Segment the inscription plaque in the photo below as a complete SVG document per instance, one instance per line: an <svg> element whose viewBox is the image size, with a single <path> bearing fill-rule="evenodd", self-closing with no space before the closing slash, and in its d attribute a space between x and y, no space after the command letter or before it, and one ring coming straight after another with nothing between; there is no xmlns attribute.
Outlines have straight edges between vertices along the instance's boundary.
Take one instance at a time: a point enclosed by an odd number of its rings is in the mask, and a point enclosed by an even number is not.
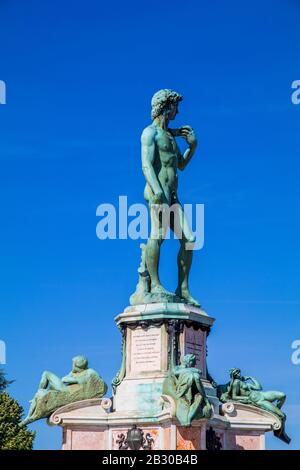
<svg viewBox="0 0 300 470"><path fill-rule="evenodd" d="M202 376L206 378L206 360L205 362L206 354L206 334L201 330L196 330L192 327L185 327L184 334L184 348L185 354L194 354L196 357L196 363L195 367L200 369L202 372Z"/></svg>
<svg viewBox="0 0 300 470"><path fill-rule="evenodd" d="M139 328L132 331L131 342L131 370L136 373L140 372L161 371L161 328L151 327L146 330Z"/></svg>

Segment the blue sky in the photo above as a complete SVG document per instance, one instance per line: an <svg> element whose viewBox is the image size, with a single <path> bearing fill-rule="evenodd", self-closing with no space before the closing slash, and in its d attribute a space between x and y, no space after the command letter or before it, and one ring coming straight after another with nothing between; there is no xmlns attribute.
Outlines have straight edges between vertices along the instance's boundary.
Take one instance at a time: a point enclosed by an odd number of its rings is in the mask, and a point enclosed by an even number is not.
<svg viewBox="0 0 300 470"><path fill-rule="evenodd" d="M62 375L69 371L71 358L81 352L109 383L120 365L120 337L112 319L126 307L137 280L136 271L139 261L139 241L127 240L100 241L96 236L96 207L102 202L117 203L119 195L128 195L128 203L143 202L144 181L140 163L140 132L149 123L151 95L160 88L173 88L185 95L176 124L192 124L199 139L198 151L188 168L180 176L180 195L183 203L205 203L205 247L195 254L191 276L191 290L216 322L209 339L208 364L212 374L219 383L226 382L229 368L239 366L246 375L256 376L266 388L286 391L287 432L293 437L289 449L300 449L300 367L291 363L291 342L300 338L299 253L299 137L300 107L291 103L291 83L299 78L300 4L295 0L271 0L246 2L213 0L209 2L192 0L143 3L134 1L108 3L95 1L26 2L2 0L0 4L1 31L0 79L7 83L7 105L0 105L0 259L1 313L0 338L7 343L7 373L15 382L9 391L26 408L36 389L42 370L47 369ZM173 240L163 246L161 276L168 289L175 289L177 241ZM30 427L38 431L35 449L55 449L60 447L61 431L40 421ZM273 449L288 448L270 435L267 446Z"/></svg>

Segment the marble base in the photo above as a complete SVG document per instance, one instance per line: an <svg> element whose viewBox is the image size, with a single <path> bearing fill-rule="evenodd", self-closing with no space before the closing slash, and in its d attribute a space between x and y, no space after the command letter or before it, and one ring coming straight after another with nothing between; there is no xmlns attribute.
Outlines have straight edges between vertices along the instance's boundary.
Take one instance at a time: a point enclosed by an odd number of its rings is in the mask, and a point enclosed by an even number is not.
<svg viewBox="0 0 300 470"><path fill-rule="evenodd" d="M280 421L270 413L255 407L238 403L228 403L221 406L207 373L206 360L206 340L214 320L203 309L179 303L151 303L151 304L131 306L115 318L116 323L122 334L122 360L120 370L113 382L114 397L81 401L59 408L49 419L49 424L62 426L63 430L63 450L115 450L122 449L120 441L135 424L145 435L150 434L152 441L152 450L204 450L220 443L223 449L246 450L265 448L264 432L280 429ZM191 353L195 354L198 368L202 370L202 381L208 398L213 408L213 418L194 421L190 427L182 427L175 417L175 404L172 398L163 394L163 382L171 368L179 364L182 356Z"/></svg>
<svg viewBox="0 0 300 470"><path fill-rule="evenodd" d="M196 357L196 365L202 372L203 382L207 395L212 398L214 405L218 408L218 401L215 390L207 379L206 356L206 339L214 320L204 310L190 305L175 303L156 303L131 306L115 318L116 324L122 332L125 349L123 358L121 382L115 389L113 400L113 409L117 412L129 411L155 414L159 412L159 401L162 394L162 386L170 368L180 362L180 358L186 354L193 353Z"/></svg>
<svg viewBox="0 0 300 470"><path fill-rule="evenodd" d="M49 425L60 425L63 429L63 450L119 450L118 440L122 434L126 435L128 430L135 424L144 431L144 435L149 432L153 440L152 450L207 450L206 431L212 427L221 443L223 450L265 450L265 433L280 428L280 421L270 413L249 405L245 405L229 403L223 405L220 410L220 414L215 414L211 420L201 420L193 422L191 427L181 427L175 417L175 410L173 402L164 397L161 404L161 411L155 415L150 414L135 414L128 412L119 413L112 411L112 402L108 399L97 399L81 401L61 408L54 413L49 419Z"/></svg>

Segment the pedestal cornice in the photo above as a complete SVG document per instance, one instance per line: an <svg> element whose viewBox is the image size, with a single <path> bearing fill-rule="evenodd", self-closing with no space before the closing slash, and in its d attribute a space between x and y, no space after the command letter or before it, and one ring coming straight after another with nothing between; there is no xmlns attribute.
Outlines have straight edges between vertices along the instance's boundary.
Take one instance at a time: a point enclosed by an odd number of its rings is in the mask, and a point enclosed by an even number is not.
<svg viewBox="0 0 300 470"><path fill-rule="evenodd" d="M151 304L144 304L127 307L124 312L115 317L116 324L120 326L125 323L130 329L130 327L134 328L135 324L141 326L147 327L147 324L163 324L167 320L179 320L192 323L196 326L198 325L204 329L209 330L213 324L215 319L209 316L204 310L187 304L177 303L153 303Z"/></svg>

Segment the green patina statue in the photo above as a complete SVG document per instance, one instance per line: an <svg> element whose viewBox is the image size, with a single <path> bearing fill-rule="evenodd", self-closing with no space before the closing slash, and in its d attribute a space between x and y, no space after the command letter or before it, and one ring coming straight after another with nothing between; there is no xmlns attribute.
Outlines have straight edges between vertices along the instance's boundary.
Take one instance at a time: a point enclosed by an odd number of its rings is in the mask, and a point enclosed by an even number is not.
<svg viewBox="0 0 300 470"><path fill-rule="evenodd" d="M21 425L26 425L32 422L43 418L47 418L56 410L60 407L81 400L96 398L101 398L107 391L107 386L95 370L88 368L88 360L83 356L78 356L73 359L73 364L72 371L66 376L61 379L54 374L48 371L43 372L39 388L32 401L28 415L22 422Z"/></svg>
<svg viewBox="0 0 300 470"><path fill-rule="evenodd" d="M182 426L190 426L193 420L204 418L210 419L213 414L212 406L208 400L201 380L201 371L194 367L196 362L196 358L194 354L187 354L182 359L182 365L174 368L165 379L163 385L163 394L170 396L173 398L176 404L176 417Z"/></svg>
<svg viewBox="0 0 300 470"><path fill-rule="evenodd" d="M274 434L286 443L290 443L290 438L285 432L285 426L286 416L281 409L286 399L286 395L282 392L278 391L263 391L260 383L254 378L250 376L241 376L241 370L237 368L230 369L230 382L224 385L217 385L217 394L221 402L232 401L256 406L262 409L270 412L277 416L281 420L282 424L280 431L275 431Z"/></svg>
<svg viewBox="0 0 300 470"><path fill-rule="evenodd" d="M145 128L141 136L142 154L142 167L146 182L144 197L149 204L151 223L151 233L147 245L141 245L142 253L142 258L139 270L139 282L135 292L129 300L132 305L157 302L182 302L198 306L200 304L190 294L188 282L192 259L195 238L187 220L183 209L179 201L177 192L178 180L177 169L184 170L194 154L197 146L197 140L193 129L189 126L183 126L177 129L169 129L169 122L175 119L182 96L177 92L167 89L163 89L154 94L152 101L152 124ZM159 276L159 269L160 247L166 236L169 227L175 233L180 242L180 248L177 259L178 267L178 284L175 294L169 292L162 286ZM182 155L174 137L183 137L189 146Z"/></svg>

